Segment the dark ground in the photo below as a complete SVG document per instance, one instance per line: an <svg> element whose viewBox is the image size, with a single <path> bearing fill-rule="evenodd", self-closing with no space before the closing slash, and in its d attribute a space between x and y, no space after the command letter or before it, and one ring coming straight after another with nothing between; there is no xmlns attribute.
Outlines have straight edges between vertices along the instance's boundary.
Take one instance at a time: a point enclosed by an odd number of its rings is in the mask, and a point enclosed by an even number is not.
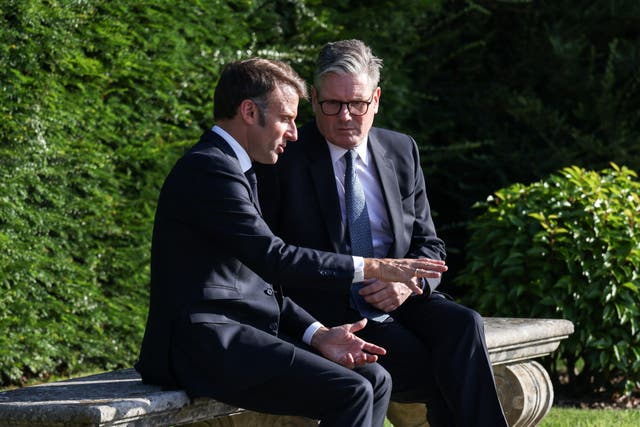
<svg viewBox="0 0 640 427"><path fill-rule="evenodd" d="M554 384L555 397L554 402L554 406L563 407L569 407L587 409L640 409L640 389L636 390L632 393L628 395L602 388L597 390L578 392L560 378L560 384Z"/></svg>

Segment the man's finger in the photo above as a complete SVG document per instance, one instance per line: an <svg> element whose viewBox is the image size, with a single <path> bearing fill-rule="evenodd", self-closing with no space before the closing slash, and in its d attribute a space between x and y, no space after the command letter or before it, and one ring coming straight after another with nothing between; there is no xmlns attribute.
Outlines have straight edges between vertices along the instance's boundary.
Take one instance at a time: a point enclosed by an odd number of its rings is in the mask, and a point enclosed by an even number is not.
<svg viewBox="0 0 640 427"><path fill-rule="evenodd" d="M352 333L353 333L357 332L361 330L365 327L367 323L367 320L368 319L364 318L360 320L359 321L352 324L348 325L348 331Z"/></svg>
<svg viewBox="0 0 640 427"><path fill-rule="evenodd" d="M349 353L348 353L343 356L342 362L341 364L346 367L348 368L352 368L355 366L355 362L353 356Z"/></svg>
<svg viewBox="0 0 640 427"><path fill-rule="evenodd" d="M366 354L365 357L364 362L367 363L373 363L377 361L379 356L371 354Z"/></svg>
<svg viewBox="0 0 640 427"><path fill-rule="evenodd" d="M425 258L418 258L418 260L435 264L439 264L444 265L445 263L445 261L444 260Z"/></svg>
<svg viewBox="0 0 640 427"><path fill-rule="evenodd" d="M363 347L362 346L363 351L365 351L370 354L383 355L387 354L386 353L386 349L377 345L370 343L365 341Z"/></svg>
<svg viewBox="0 0 640 427"><path fill-rule="evenodd" d="M448 271L448 267L443 261L435 260L427 260L419 259L410 265L417 270L436 272L442 273Z"/></svg>
<svg viewBox="0 0 640 427"><path fill-rule="evenodd" d="M419 278L440 278L442 274L441 272L431 270L419 269L415 269L413 272L413 276Z"/></svg>
<svg viewBox="0 0 640 427"><path fill-rule="evenodd" d="M364 286L362 286L358 292L360 295L364 296L372 294L377 292L385 288L385 286L384 282L380 281L375 281L377 282Z"/></svg>
<svg viewBox="0 0 640 427"><path fill-rule="evenodd" d="M419 286L413 281L409 281L404 283L411 291L418 295L421 295L423 292L422 288Z"/></svg>

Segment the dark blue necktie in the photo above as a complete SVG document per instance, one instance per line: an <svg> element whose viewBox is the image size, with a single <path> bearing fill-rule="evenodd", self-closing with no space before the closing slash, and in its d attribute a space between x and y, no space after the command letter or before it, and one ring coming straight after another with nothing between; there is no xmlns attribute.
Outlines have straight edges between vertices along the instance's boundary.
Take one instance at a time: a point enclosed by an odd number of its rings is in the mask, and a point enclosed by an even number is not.
<svg viewBox="0 0 640 427"><path fill-rule="evenodd" d="M255 171L253 167L252 167L246 171L245 175L250 185L252 193L254 204L261 215L261 213L258 196L257 177Z"/></svg>
<svg viewBox="0 0 640 427"><path fill-rule="evenodd" d="M355 158L356 154L353 150L349 150L345 155L346 166L344 188L345 186L345 202L348 227L352 255L368 258L373 257L373 250L371 230L364 192L356 173L355 164ZM368 304L358 292L363 283L359 283L354 283L351 288L351 304L364 316L369 319L381 322L387 319L388 315Z"/></svg>

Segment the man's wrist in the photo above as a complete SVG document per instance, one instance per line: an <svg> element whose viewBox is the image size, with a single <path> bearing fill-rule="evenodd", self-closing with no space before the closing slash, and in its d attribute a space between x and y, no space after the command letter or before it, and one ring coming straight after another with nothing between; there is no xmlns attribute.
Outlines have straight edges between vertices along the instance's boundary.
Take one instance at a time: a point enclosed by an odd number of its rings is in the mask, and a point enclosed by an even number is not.
<svg viewBox="0 0 640 427"><path fill-rule="evenodd" d="M352 282L352 283L356 283L364 281L364 272L365 262L363 257L357 256L352 256L353 260L354 268L354 276Z"/></svg>
<svg viewBox="0 0 640 427"><path fill-rule="evenodd" d="M322 323L321 323L317 321L313 323L312 323L305 331L302 338L302 341L308 345L311 345L311 341L313 337L313 336L317 331L323 327Z"/></svg>

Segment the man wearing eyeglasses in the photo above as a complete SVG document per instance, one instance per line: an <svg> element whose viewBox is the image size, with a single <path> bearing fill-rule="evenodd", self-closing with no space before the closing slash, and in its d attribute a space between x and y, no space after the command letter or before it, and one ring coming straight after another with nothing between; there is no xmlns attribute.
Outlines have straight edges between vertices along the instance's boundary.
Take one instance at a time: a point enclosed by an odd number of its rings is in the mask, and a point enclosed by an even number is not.
<svg viewBox="0 0 640 427"><path fill-rule="evenodd" d="M312 103L315 119L300 129L298 142L291 144L276 165L259 168L260 201L265 218L275 233L291 244L352 255L398 258L424 258L444 260L446 254L444 242L437 237L430 210L416 142L408 135L372 126L382 94L378 83L382 61L360 40L345 40L326 44L319 53L312 91ZM507 426L498 397L484 337L483 322L478 313L455 302L449 297L437 291L438 279L414 279L424 292L419 296L400 282L369 281L349 286L333 286L321 281L305 281L285 286L285 292L326 325L337 325L364 317L371 319L358 335L387 349L387 354L379 361L391 374L393 381L392 400L404 402L423 402L427 404L427 417L431 427L450 426Z"/></svg>

